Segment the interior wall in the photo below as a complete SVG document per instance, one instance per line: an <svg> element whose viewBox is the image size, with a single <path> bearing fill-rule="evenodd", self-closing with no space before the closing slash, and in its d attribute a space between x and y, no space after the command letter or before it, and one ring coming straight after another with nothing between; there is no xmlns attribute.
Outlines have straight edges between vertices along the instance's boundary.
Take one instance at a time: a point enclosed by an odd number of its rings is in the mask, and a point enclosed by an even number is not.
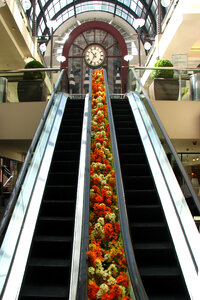
<svg viewBox="0 0 200 300"><path fill-rule="evenodd" d="M161 120L164 127L168 134L171 139L200 139L200 101L152 101L153 104Z"/></svg>
<svg viewBox="0 0 200 300"><path fill-rule="evenodd" d="M1 126L0 135L0 140L29 140L33 138L35 132L44 111L47 102L27 102L21 103L0 103L0 128Z"/></svg>

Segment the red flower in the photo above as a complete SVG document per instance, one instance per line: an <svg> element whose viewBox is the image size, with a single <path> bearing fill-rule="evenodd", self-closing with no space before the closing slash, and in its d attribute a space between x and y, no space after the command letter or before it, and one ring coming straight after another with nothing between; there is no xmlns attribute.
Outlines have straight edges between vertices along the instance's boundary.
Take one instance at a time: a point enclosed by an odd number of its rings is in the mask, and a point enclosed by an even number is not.
<svg viewBox="0 0 200 300"><path fill-rule="evenodd" d="M94 282L89 283L91 282L89 282L88 289L88 298L91 299L96 299L96 295L99 289L98 285Z"/></svg>
<svg viewBox="0 0 200 300"><path fill-rule="evenodd" d="M117 284L121 285L127 288L128 286L129 288L129 281L127 273L123 272L121 272L119 276L116 278L117 282Z"/></svg>

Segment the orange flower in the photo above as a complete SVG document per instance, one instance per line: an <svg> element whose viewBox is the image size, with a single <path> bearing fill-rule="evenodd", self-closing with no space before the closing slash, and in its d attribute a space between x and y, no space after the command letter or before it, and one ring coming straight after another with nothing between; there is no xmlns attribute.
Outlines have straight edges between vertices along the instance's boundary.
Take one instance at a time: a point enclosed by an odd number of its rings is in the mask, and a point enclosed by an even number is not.
<svg viewBox="0 0 200 300"><path fill-rule="evenodd" d="M129 288L129 281L127 273L123 272L121 272L119 276L116 278L117 284L121 285L127 288L128 286Z"/></svg>
<svg viewBox="0 0 200 300"><path fill-rule="evenodd" d="M89 281L88 290L88 298L91 299L96 299L96 295L99 289L98 285L94 282L93 281Z"/></svg>
<svg viewBox="0 0 200 300"><path fill-rule="evenodd" d="M111 223L106 223L103 228L104 228L104 230L105 238L110 239L112 237L113 233L113 227Z"/></svg>
<svg viewBox="0 0 200 300"><path fill-rule="evenodd" d="M100 178L96 177L93 179L93 184L96 185L98 185L100 181Z"/></svg>
<svg viewBox="0 0 200 300"><path fill-rule="evenodd" d="M122 288L118 285L113 285L110 290L110 295L112 295L114 299L115 296L116 298L117 299L121 299L119 298L121 295Z"/></svg>

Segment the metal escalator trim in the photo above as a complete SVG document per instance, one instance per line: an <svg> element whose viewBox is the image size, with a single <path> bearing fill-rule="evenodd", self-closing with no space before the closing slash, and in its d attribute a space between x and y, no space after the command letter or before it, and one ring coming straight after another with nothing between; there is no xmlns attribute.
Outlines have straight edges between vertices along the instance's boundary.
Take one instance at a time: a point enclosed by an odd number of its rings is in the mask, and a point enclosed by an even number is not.
<svg viewBox="0 0 200 300"><path fill-rule="evenodd" d="M86 252L88 251L89 229L89 202L90 180L90 161L91 139L91 111L92 89L92 70L90 70L89 90L88 103L88 116L86 132L85 141L86 145L85 151L86 149L85 158L85 170L83 170L85 175L84 178L83 202L83 210L81 242L80 256L79 267L78 285L77 287L78 289L76 293L76 298L73 298L73 300L87 300L88 273L87 256Z"/></svg>
<svg viewBox="0 0 200 300"><path fill-rule="evenodd" d="M82 223L85 218L84 213L83 207L84 203L84 191L85 187L84 183L86 174L86 166L87 144L87 134L89 102L89 94L87 94L85 98L85 102L83 122L81 142L80 158L79 165L79 169L77 189L76 204L75 218L74 231L73 243L72 258L71 272L70 283L69 300L76 300L78 285L79 269L81 250Z"/></svg>
<svg viewBox="0 0 200 300"><path fill-rule="evenodd" d="M152 129L153 129L153 125L148 122L149 116L147 112L145 116L142 117L140 109L138 107L137 102L138 100L143 107L144 111L146 111L138 95L129 92L128 99L142 140L147 157L162 205L177 254L183 273L188 290L192 298L197 300L199 298L198 287L198 274L197 270L199 263L199 255L195 257L190 248L187 238L183 229L172 199L178 195L179 199L182 196L180 188L174 175L172 169L166 178L161 166L165 165L170 169L171 167L169 163L164 150L158 137L156 140L158 152L155 151L155 146L149 136ZM200 237L189 212L189 219L187 217L187 221L195 234L197 246L199 243ZM174 184L177 188L174 195L172 196L170 189L166 181L169 177L169 181L174 180ZM159 157L161 160L159 163ZM180 202L179 205L183 205Z"/></svg>
<svg viewBox="0 0 200 300"><path fill-rule="evenodd" d="M45 152L43 157L41 157L42 161L37 176L34 186L33 190L31 193L28 205L22 223L21 227L19 229L19 234L16 243L14 252L8 272L8 278L6 278L6 284L4 288L3 294L1 297L2 300L7 299L16 299L18 295L22 281L29 252L35 227L42 198L53 154L63 114L67 100L67 96L64 94L60 94L57 101L59 103L55 119L52 128L49 133L48 143L46 147ZM4 251L4 253L9 255L10 247L9 239L12 232L16 230L16 225L17 219L21 216L17 216L16 211L18 202L17 202L3 243L1 251ZM8 248L4 250L4 245L9 244ZM14 220L14 223L11 221Z"/></svg>
<svg viewBox="0 0 200 300"><path fill-rule="evenodd" d="M124 189L123 184L120 165L119 156L117 145L116 135L115 130L112 112L111 104L108 87L107 78L105 70L104 71L104 75L106 90L106 95L108 111L111 139L113 158L115 173L117 193L119 209L120 217L120 221L125 253L128 267L129 274L135 295L137 300L147 300L149 299L144 288L140 275L135 258L130 235L128 219L125 201Z"/></svg>

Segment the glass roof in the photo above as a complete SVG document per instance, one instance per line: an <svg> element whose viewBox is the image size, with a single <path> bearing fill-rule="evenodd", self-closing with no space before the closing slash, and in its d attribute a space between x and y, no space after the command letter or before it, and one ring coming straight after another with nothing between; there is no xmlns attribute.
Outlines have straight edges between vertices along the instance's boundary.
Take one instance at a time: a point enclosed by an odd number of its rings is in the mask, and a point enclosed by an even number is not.
<svg viewBox="0 0 200 300"><path fill-rule="evenodd" d="M42 36L46 35L50 33L48 26L48 20L55 20L54 32L61 24L73 17L79 17L77 16L86 12L99 11L109 13L113 16L111 17L117 16L123 19L133 27L137 32L137 28L135 28L133 23L136 18L145 18L145 24L142 30L143 32L151 35L156 33L156 18L158 7L158 0L125 0L95 1L73 0L36 0L36 36ZM28 18L32 27L33 21L33 11L32 6L27 12ZM164 17L165 11L164 7L162 14Z"/></svg>

